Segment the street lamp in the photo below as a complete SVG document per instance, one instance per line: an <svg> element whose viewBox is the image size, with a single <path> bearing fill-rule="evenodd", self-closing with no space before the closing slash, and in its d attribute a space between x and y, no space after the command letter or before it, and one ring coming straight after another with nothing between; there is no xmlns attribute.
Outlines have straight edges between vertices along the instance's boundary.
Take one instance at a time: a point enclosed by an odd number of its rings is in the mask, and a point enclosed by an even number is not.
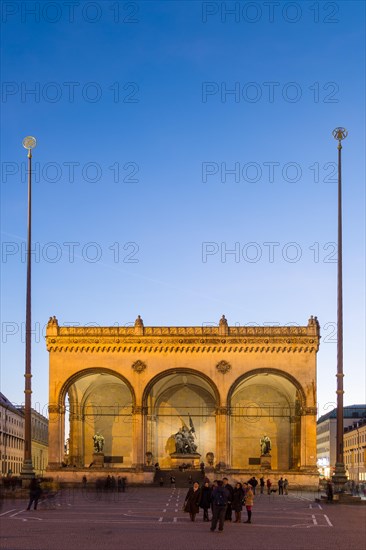
<svg viewBox="0 0 366 550"><path fill-rule="evenodd" d="M31 174L32 149L36 147L36 139L31 136L27 136L22 141L23 147L28 150L28 220L27 243L27 272L26 295L26 324L25 331L26 335L25 356L25 389L24 426L25 424L24 439L24 458L21 475L25 480L34 477L34 471L32 461L32 445L31 422L31 364Z"/></svg>
<svg viewBox="0 0 366 550"><path fill-rule="evenodd" d="M344 462L343 440L344 434L343 401L343 396L344 392L343 387L343 295L342 268L342 200L341 159L342 141L347 137L348 133L346 129L342 127L338 127L332 132L333 136L338 142L338 240L337 282L337 380L337 426L336 449L336 458L335 471L333 477L336 488L339 492L343 491L344 485L347 480Z"/></svg>

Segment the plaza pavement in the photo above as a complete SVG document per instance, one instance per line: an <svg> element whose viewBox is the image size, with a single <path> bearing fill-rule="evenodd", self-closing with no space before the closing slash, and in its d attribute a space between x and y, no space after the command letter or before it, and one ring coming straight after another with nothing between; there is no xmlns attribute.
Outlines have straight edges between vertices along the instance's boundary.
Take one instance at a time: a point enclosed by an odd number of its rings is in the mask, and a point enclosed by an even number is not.
<svg viewBox="0 0 366 550"><path fill-rule="evenodd" d="M287 550L326 550L330 549L365 550L366 532L366 506L355 506L336 504L316 503L311 493L298 493L286 495L256 495L253 511L253 524L236 524L226 522L223 533L209 531L210 523L202 522L202 510L193 524L182 510L186 489L158 487L129 487L125 493L96 493L93 487L86 490L63 490L57 498L39 506L38 510L26 511L27 501L19 499L5 499L0 513L1 531L0 548L8 550L161 550L239 550ZM246 519L246 514L243 510L242 521Z"/></svg>

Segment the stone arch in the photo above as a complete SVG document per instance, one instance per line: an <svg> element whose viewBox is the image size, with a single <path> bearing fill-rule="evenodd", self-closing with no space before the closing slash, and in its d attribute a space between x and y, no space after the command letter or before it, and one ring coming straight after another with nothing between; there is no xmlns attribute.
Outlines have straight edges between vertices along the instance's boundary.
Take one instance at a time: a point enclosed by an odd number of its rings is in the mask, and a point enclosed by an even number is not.
<svg viewBox="0 0 366 550"><path fill-rule="evenodd" d="M121 379L128 387L131 393L133 401L133 407L136 403L136 398L134 389L132 385L128 379L120 373L114 370L103 367L94 367L86 369L79 370L64 381L60 390L58 394L58 404L61 408L63 406L65 401L65 397L69 387L80 378L84 377L90 374L106 373Z"/></svg>
<svg viewBox="0 0 366 550"><path fill-rule="evenodd" d="M176 452L174 435L185 424L190 429L190 418L193 424L195 441L197 445L197 453L201 454L201 459L205 460L206 453L216 450L216 410L220 402L219 390L209 377L194 369L180 368L176 369L168 369L152 378L146 386L143 395L142 403L146 413L145 449L153 454L154 462L158 462L162 468L173 468L171 455Z"/></svg>
<svg viewBox="0 0 366 550"><path fill-rule="evenodd" d="M306 407L306 398L304 389L295 377L288 373L279 369L267 368L256 368L258 369L253 369L243 374L236 379L231 386L228 392L227 401L229 404L231 401L232 395L238 385L244 380L254 376L258 374L263 374L267 375L272 374L277 376L281 376L289 381L295 386L299 393L298 394L301 401L301 407Z"/></svg>
<svg viewBox="0 0 366 550"><path fill-rule="evenodd" d="M291 375L279 369L265 368L259 368L251 370L237 378L230 388L228 394L228 405L230 409L230 463L233 468L241 468L258 469L260 462L260 440L263 435L269 435L272 444L271 459L271 467L275 470L285 471L299 467L301 460L301 415L306 406L306 400L305 393L300 383Z"/></svg>
<svg viewBox="0 0 366 550"><path fill-rule="evenodd" d="M142 401L142 406L147 406L147 398L153 386L160 380L170 375L175 374L189 374L200 377L207 382L212 389L215 396L216 404L217 407L221 406L221 398L220 393L216 385L208 375L194 369L183 367L181 368L177 368L167 369L159 373L150 380L147 384L143 392Z"/></svg>
<svg viewBox="0 0 366 550"><path fill-rule="evenodd" d="M104 437L104 458L112 467L131 466L133 454L132 443L132 413L135 402L135 393L129 381L119 373L111 369L94 367L94 368L81 370L74 374L65 381L59 393L59 402L60 410L65 410L64 421L69 420L68 454L65 460L72 466L84 467L93 464L93 435L98 432ZM69 399L66 406L66 395Z"/></svg>

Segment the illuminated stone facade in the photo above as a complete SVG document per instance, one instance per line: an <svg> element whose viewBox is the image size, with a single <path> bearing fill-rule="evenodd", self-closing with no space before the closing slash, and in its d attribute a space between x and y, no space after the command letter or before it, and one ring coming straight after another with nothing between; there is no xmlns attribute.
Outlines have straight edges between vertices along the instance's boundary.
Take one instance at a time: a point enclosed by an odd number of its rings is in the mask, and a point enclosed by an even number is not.
<svg viewBox="0 0 366 550"><path fill-rule="evenodd" d="M316 356L319 345L319 323L312 316L306 326L277 327L231 327L223 315L217 327L145 327L139 316L133 327L62 327L54 316L48 323L46 338L50 355L49 398L49 469L62 471L61 466L64 461L65 418L69 424L68 461L74 472L90 467L93 461L93 435L98 432L104 436L105 468L128 469L138 479L149 479L146 456L152 464L158 462L163 470L172 468L172 454L175 450L174 435L185 422L188 426L189 414L194 426L195 444L203 462L207 464L207 453L214 453L214 464L219 464L227 472L259 473L260 439L265 433L271 438L271 475L286 473L288 479L307 486L317 484L316 455Z"/></svg>

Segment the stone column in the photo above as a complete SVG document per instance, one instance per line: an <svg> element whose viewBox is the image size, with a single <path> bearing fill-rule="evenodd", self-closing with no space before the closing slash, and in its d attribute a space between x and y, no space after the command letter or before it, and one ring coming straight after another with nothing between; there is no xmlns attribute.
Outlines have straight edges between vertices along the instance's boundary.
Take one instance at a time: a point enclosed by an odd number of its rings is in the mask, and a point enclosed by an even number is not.
<svg viewBox="0 0 366 550"><path fill-rule="evenodd" d="M227 466L229 466L229 443L228 439L229 411L228 407L218 407L216 410L216 450L215 463L222 462Z"/></svg>
<svg viewBox="0 0 366 550"><path fill-rule="evenodd" d="M71 410L70 413L70 442L69 455L70 465L72 466L76 465L76 466L80 467L84 466L85 459L83 451L83 426L84 418L82 415L78 414Z"/></svg>
<svg viewBox="0 0 366 550"><path fill-rule="evenodd" d="M300 453L301 443L300 438L301 440L301 431L300 427L301 417L302 416L294 415L290 417L290 454L289 469L296 469L300 466L301 462Z"/></svg>
<svg viewBox="0 0 366 550"><path fill-rule="evenodd" d="M147 411L146 407L138 406L134 406L132 410L132 466L138 470L142 470L144 466L145 462L144 451L144 428Z"/></svg>
<svg viewBox="0 0 366 550"><path fill-rule="evenodd" d="M64 415L65 411L64 408L56 404L51 404L48 406L49 418L49 423L48 430L49 434L48 449L48 469L56 469L60 468L64 457Z"/></svg>
<svg viewBox="0 0 366 550"><path fill-rule="evenodd" d="M301 418L301 467L309 469L310 468L316 470L316 457L317 459L316 450L316 407L308 407L303 410Z"/></svg>

